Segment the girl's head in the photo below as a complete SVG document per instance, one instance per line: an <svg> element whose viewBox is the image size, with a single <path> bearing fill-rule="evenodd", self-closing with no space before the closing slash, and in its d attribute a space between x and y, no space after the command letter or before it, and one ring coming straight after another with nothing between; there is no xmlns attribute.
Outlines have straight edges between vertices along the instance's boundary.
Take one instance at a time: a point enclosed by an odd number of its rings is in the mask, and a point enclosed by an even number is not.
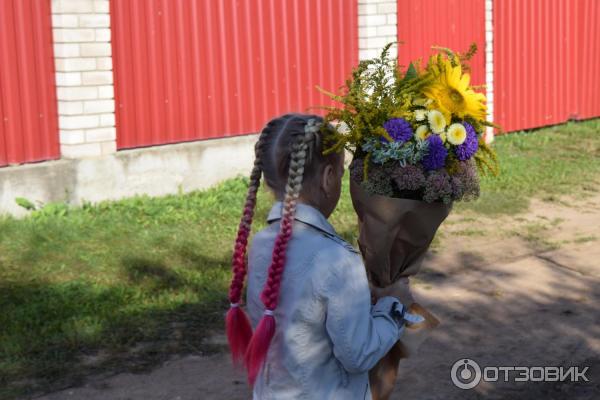
<svg viewBox="0 0 600 400"><path fill-rule="evenodd" d="M340 197L344 157L344 153L332 153L328 155L323 155L323 143L327 135L333 134L333 126L323 126L323 119L317 115L287 114L269 121L267 128L271 133L264 137L263 150L261 157L263 173L267 184L279 200L284 200L290 172L290 163L293 158L294 145L299 139L305 142L306 150L300 155L304 156L304 168L298 197L300 202L308 204L318 209L327 217L332 213Z"/></svg>
<svg viewBox="0 0 600 400"><path fill-rule="evenodd" d="M238 232L232 261L233 277L229 294L231 306L226 318L227 333L234 361L240 360L245 353L250 383L253 384L263 362L275 330L275 322L273 315L279 299L280 285L284 267L287 244L291 237L293 223L297 201L312 205L328 217L334 209L339 199L343 172L343 153L323 155L323 143L333 131L332 126L323 126L323 119L317 115L287 114L270 121L262 131L255 147L256 156L245 205ZM256 201L256 196L262 173L268 185L283 204L279 233L275 242L266 284L261 295L266 311L253 336L248 319L239 306L246 272L246 249Z"/></svg>

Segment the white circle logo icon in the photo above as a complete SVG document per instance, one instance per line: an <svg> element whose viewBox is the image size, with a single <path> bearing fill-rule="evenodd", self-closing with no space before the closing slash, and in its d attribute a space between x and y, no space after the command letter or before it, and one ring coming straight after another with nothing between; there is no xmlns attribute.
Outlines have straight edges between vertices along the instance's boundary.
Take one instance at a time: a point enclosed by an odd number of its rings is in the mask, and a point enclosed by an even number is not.
<svg viewBox="0 0 600 400"><path fill-rule="evenodd" d="M471 389L478 385L481 380L482 376L481 368L479 366L476 362L470 359L458 359L453 365L451 371L451 378L454 385L461 389L468 390L466 389Z"/></svg>

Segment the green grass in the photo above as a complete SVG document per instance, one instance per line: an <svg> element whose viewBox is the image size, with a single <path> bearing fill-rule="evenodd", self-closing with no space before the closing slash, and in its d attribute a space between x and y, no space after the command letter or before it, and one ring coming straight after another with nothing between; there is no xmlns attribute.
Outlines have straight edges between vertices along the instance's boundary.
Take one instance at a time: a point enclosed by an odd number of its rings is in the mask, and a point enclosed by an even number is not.
<svg viewBox="0 0 600 400"><path fill-rule="evenodd" d="M73 209L60 204L48 207L23 220L0 218L0 360L0 395L20 391L13 383L25 378L42 378L41 385L68 377L72 379L85 372L78 363L81 357L102 349L109 353L108 361L127 355L129 347L140 342L156 342L137 363L151 362L153 357L174 351L211 350L202 344L202 339L213 330L221 328L226 289L229 278L229 258L246 187L246 180L236 178L208 191L160 198L142 197ZM257 212L258 227L262 226L269 200L263 192ZM184 333L177 341L171 340L178 330ZM172 329L178 323L185 323L185 328Z"/></svg>
<svg viewBox="0 0 600 400"><path fill-rule="evenodd" d="M575 191L595 191L600 181L600 118L584 122L573 122L548 128L511 134L497 137L494 145L501 163L501 175L496 178L485 177L482 181L480 199L474 202L457 204L456 211L467 210L488 214L509 214L525 211L529 205L529 199L533 196L549 199L558 199L562 195Z"/></svg>
<svg viewBox="0 0 600 400"><path fill-rule="evenodd" d="M598 240L598 236L594 235L588 235L586 236L581 236L577 237L572 241L575 243L579 244L591 242L596 241Z"/></svg>
<svg viewBox="0 0 600 400"><path fill-rule="evenodd" d="M74 208L61 204L51 204L21 220L0 216L0 379L0 398L10 397L40 388L56 387L75 380L95 369L128 369L152 365L174 352L203 352L216 350L202 341L212 333L221 331L229 276L229 257L247 185L246 179L238 178L206 191L157 198L141 197ZM475 220L477 215L525 212L530 196L559 198L566 193L596 190L600 169L600 119L499 137L495 143L502 165L502 175L496 179L483 179L481 200L457 205L454 212L463 213L466 221ZM342 199L331 221L346 240L356 240L356 222L345 181ZM255 229L262 228L272 197L263 190L259 197Z"/></svg>

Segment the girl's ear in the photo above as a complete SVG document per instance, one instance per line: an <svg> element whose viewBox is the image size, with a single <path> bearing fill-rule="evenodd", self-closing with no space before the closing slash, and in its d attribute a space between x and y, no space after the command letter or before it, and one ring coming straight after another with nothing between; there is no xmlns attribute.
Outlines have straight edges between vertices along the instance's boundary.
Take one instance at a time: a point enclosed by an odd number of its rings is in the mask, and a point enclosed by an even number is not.
<svg viewBox="0 0 600 400"><path fill-rule="evenodd" d="M327 164L323 169L321 177L321 188L324 193L326 197L330 197L331 193L335 190L335 186L336 172L334 166L331 164Z"/></svg>

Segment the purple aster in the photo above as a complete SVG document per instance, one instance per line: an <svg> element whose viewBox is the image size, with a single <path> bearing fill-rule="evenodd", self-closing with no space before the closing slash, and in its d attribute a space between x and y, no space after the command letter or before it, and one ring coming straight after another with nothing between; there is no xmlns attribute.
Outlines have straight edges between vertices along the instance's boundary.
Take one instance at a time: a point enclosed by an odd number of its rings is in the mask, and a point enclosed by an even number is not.
<svg viewBox="0 0 600 400"><path fill-rule="evenodd" d="M473 126L467 122L463 122L463 126L465 127L467 133L465 141L461 144L455 147L455 153L457 157L460 161L464 161L469 159L477 152L478 148L478 139L477 134Z"/></svg>
<svg viewBox="0 0 600 400"><path fill-rule="evenodd" d="M413 134L413 130L409 122L402 118L394 118L385 122L383 126L392 139L396 142L404 143L412 138ZM387 138L381 137L382 142L387 143Z"/></svg>
<svg viewBox="0 0 600 400"><path fill-rule="evenodd" d="M433 134L425 139L428 143L428 149L427 154L423 157L422 162L423 167L428 171L435 170L445 167L445 161L448 154L447 150L444 145L441 138L437 135Z"/></svg>

